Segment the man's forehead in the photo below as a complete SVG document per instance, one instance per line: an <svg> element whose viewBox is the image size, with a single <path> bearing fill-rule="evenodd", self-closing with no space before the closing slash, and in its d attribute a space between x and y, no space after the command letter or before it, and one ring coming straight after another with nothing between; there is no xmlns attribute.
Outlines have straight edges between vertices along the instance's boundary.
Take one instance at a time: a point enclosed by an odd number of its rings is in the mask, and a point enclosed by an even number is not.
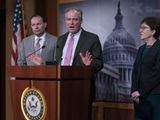
<svg viewBox="0 0 160 120"><path fill-rule="evenodd" d="M34 17L30 20L33 21L43 21L41 17L39 16L35 16L37 17Z"/></svg>
<svg viewBox="0 0 160 120"><path fill-rule="evenodd" d="M81 14L77 11L75 10L71 10L67 12L66 15L71 14Z"/></svg>

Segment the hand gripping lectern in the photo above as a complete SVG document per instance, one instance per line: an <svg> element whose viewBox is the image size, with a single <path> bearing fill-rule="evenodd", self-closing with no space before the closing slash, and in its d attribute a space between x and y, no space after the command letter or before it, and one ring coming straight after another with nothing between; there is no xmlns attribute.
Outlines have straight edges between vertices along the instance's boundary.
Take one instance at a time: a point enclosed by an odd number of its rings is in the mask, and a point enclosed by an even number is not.
<svg viewBox="0 0 160 120"><path fill-rule="evenodd" d="M21 120L30 119L37 120L41 119L46 120L88 120L88 113L89 99L90 89L91 67L74 66L76 67L58 66L10 66L9 69L10 88L11 92L11 100L14 120Z"/></svg>

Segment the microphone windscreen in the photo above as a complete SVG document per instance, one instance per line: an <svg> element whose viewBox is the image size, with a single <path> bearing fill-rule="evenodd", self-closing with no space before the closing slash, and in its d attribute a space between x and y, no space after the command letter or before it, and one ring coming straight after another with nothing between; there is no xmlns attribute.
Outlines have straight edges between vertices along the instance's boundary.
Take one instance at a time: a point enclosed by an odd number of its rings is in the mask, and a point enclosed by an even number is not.
<svg viewBox="0 0 160 120"><path fill-rule="evenodd" d="M45 47L45 45L43 45L42 48L43 50Z"/></svg>

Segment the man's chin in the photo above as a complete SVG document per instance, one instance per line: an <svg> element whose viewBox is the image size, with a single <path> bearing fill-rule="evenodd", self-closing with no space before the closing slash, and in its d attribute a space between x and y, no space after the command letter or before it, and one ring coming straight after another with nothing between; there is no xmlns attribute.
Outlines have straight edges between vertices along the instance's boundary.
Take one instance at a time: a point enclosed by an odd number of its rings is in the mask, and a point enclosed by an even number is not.
<svg viewBox="0 0 160 120"><path fill-rule="evenodd" d="M69 30L70 33L74 33L76 31L72 29Z"/></svg>
<svg viewBox="0 0 160 120"><path fill-rule="evenodd" d="M73 30L69 30L69 32L74 34L78 32L79 31L75 30L71 29Z"/></svg>
<svg viewBox="0 0 160 120"><path fill-rule="evenodd" d="M43 35L43 33L35 32L34 34L37 36L39 36Z"/></svg>
<svg viewBox="0 0 160 120"><path fill-rule="evenodd" d="M144 37L140 37L141 40L145 40L147 38Z"/></svg>

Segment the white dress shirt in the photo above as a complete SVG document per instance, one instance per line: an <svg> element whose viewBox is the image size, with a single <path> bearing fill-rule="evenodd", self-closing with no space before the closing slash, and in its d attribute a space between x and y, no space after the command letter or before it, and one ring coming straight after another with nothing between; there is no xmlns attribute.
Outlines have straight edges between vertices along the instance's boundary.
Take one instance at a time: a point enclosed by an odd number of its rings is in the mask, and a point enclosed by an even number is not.
<svg viewBox="0 0 160 120"><path fill-rule="evenodd" d="M41 37L35 36L34 46L36 46L37 43L39 38L42 39L38 42L40 43L40 48L42 48L43 45L45 40L46 34L45 32ZM40 49L40 54L42 50L42 49Z"/></svg>
<svg viewBox="0 0 160 120"><path fill-rule="evenodd" d="M74 54L78 43L79 39L82 29L80 29L80 31L75 34L74 35L74 41L72 53L70 64L70 66L72 66ZM70 38L72 33L69 33L65 44L63 50L62 56L62 60L61 64L63 67L64 64L64 60L66 59L64 59L66 55L67 50Z"/></svg>

